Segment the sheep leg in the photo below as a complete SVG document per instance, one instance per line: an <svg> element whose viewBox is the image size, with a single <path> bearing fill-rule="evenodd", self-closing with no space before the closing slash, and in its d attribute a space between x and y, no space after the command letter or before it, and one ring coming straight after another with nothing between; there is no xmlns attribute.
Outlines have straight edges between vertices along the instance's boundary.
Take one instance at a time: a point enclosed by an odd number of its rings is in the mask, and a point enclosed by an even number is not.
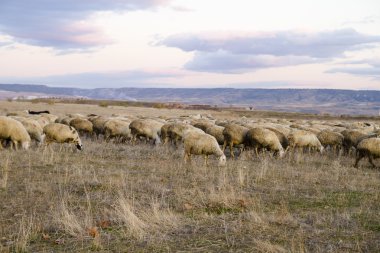
<svg viewBox="0 0 380 253"><path fill-rule="evenodd" d="M376 166L373 161L373 157L370 153L368 156L368 157L370 164L374 167L372 168L376 168Z"/></svg>
<svg viewBox="0 0 380 253"><path fill-rule="evenodd" d="M258 148L256 147L254 148L255 152L257 158L259 156L258 152Z"/></svg>
<svg viewBox="0 0 380 253"><path fill-rule="evenodd" d="M12 141L11 144L11 149L13 149L17 151L18 149L18 142L16 141Z"/></svg>
<svg viewBox="0 0 380 253"><path fill-rule="evenodd" d="M232 158L236 158L235 157L233 150L233 142L230 142L229 144L230 154Z"/></svg>
<svg viewBox="0 0 380 253"><path fill-rule="evenodd" d="M357 168L358 168L358 164L360 160L364 157L362 153L360 152L358 152L355 162L354 167Z"/></svg>
<svg viewBox="0 0 380 253"><path fill-rule="evenodd" d="M223 144L222 151L224 152L227 145L227 141L225 140Z"/></svg>
<svg viewBox="0 0 380 253"><path fill-rule="evenodd" d="M204 165L207 166L208 166L208 155L205 155L204 158Z"/></svg>
<svg viewBox="0 0 380 253"><path fill-rule="evenodd" d="M191 165L191 154L186 152L185 153L184 158L186 164L188 160L189 161Z"/></svg>

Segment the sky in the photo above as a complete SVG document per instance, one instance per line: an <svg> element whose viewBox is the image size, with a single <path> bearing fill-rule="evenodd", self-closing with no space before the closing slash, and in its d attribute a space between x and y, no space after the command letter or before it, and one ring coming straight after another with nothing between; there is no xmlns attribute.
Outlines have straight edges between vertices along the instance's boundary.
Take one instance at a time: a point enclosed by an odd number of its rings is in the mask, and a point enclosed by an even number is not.
<svg viewBox="0 0 380 253"><path fill-rule="evenodd" d="M380 0L260 0L64 0L0 0L0 83L42 84L52 86L87 88L112 87L229 88L312 88L380 90Z"/></svg>

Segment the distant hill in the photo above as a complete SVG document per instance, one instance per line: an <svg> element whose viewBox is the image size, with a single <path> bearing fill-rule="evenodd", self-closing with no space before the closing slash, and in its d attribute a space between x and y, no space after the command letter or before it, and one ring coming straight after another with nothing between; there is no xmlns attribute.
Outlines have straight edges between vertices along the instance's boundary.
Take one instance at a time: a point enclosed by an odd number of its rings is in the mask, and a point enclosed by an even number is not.
<svg viewBox="0 0 380 253"><path fill-rule="evenodd" d="M196 88L105 88L87 89L56 87L51 87L43 85L5 84L0 84L0 90L14 92L26 92L50 95L75 96L97 99L122 100L166 102L175 102L193 104L207 104L223 106L245 106L257 109L284 111L295 111L313 113L352 114L378 115L380 110L380 91L366 90L357 91L353 90L313 89L245 89L223 88L202 89Z"/></svg>

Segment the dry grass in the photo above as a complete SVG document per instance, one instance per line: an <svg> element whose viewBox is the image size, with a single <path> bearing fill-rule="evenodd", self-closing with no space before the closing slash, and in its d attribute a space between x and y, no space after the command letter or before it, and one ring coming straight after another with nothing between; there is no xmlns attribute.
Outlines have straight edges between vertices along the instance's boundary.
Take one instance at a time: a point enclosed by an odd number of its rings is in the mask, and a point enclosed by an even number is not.
<svg viewBox="0 0 380 253"><path fill-rule="evenodd" d="M204 167L202 157L195 158L192 164L184 164L182 160L182 149L158 147L142 144L135 146L83 139L84 150L80 152L69 146L62 149L59 145L52 145L52 149L34 148L27 151L1 150L0 155L0 211L0 252L170 252L174 251L187 252L380 252L380 171L371 169L365 161L358 170L353 167L354 157L335 157L330 154L308 154L276 159L265 155L253 158L250 154L243 154L238 160L227 160L227 167L215 167L217 160L210 161L210 167Z"/></svg>

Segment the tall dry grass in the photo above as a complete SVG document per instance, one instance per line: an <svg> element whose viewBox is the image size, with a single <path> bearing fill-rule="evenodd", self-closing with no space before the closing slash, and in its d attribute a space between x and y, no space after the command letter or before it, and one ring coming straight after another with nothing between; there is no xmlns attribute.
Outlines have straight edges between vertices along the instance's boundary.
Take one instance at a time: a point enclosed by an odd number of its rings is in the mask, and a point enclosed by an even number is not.
<svg viewBox="0 0 380 253"><path fill-rule="evenodd" d="M380 250L380 201L380 184L379 171L371 169L365 162L359 169L352 168L354 157L336 156L329 154L307 154L279 159L266 155L255 157L247 152L235 160L228 160L226 167L217 167L215 158L209 167L204 167L202 157L195 158L192 164L183 164L182 148L165 147L140 144L135 146L85 139L83 152L76 151L75 147L55 145L50 148L37 147L27 151L17 151L3 150L0 154L2 163L1 180L7 184L0 191L0 251L36 252L57 251L75 252L82 251L156 251L187 251L296 252L375 252Z"/></svg>

